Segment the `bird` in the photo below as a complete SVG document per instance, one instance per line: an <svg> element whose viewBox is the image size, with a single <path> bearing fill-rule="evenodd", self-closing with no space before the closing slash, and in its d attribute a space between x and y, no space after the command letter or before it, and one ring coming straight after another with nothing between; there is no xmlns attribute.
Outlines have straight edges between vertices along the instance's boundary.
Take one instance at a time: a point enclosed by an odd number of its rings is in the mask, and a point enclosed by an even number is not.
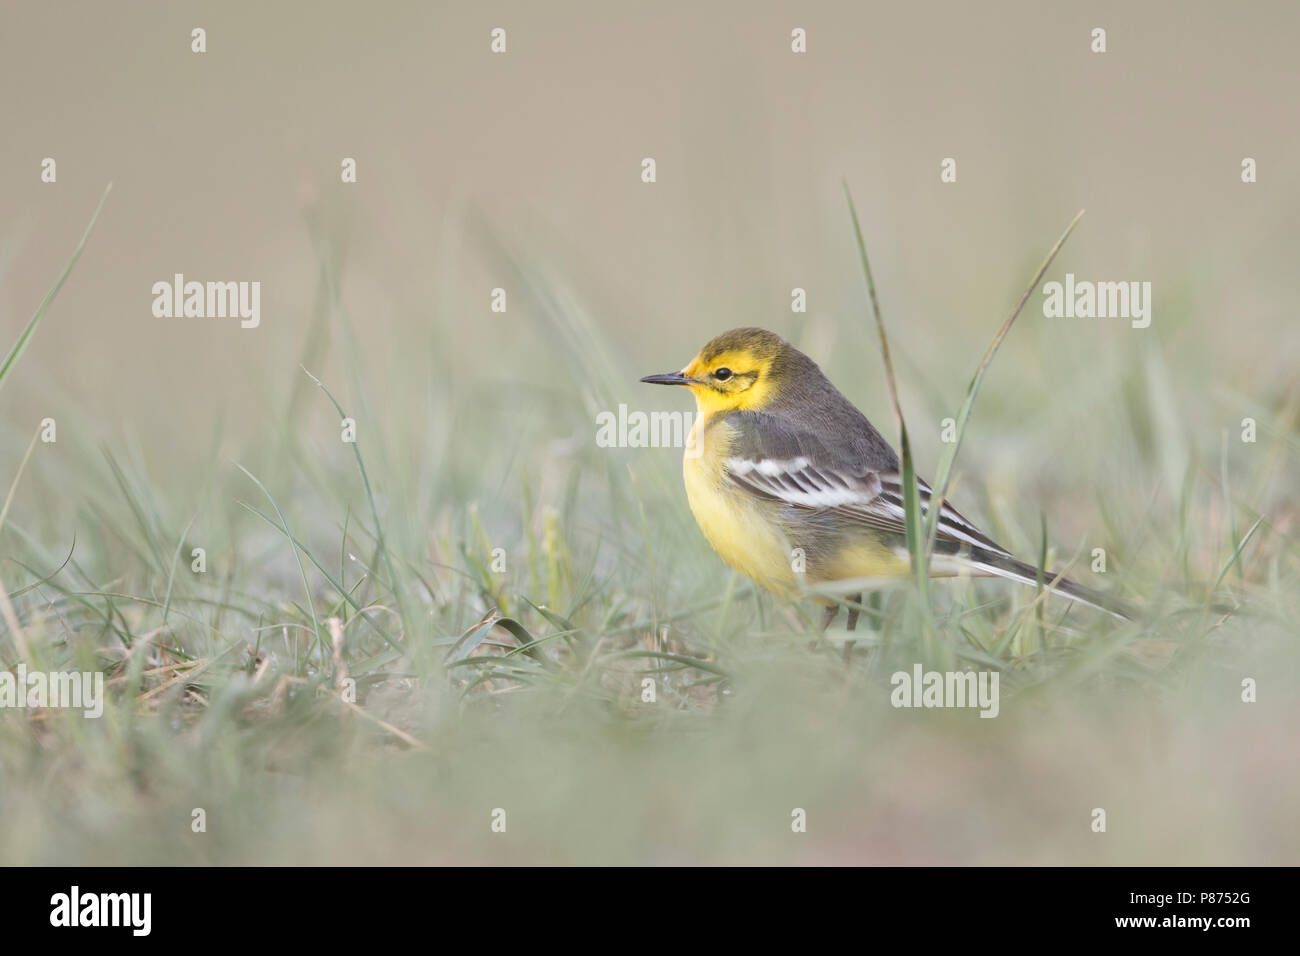
<svg viewBox="0 0 1300 956"><path fill-rule="evenodd" d="M705 538L726 563L778 597L791 599L810 594L825 605L823 632L834 620L842 603L824 592L847 586L849 593L848 630L855 630L861 597L857 586L912 573L906 538L904 488L898 455L865 415L828 380L815 361L774 332L750 326L727 331L710 340L681 371L644 376L640 382L684 387L694 395L697 412L683 455L683 477L689 506ZM1039 569L1016 558L945 500L941 502L929 572L930 576L996 576L1036 586ZM1045 585L1065 597L1129 621L1134 614L1122 604L1061 575L1045 572ZM921 514L927 516L934 491L917 478Z"/></svg>

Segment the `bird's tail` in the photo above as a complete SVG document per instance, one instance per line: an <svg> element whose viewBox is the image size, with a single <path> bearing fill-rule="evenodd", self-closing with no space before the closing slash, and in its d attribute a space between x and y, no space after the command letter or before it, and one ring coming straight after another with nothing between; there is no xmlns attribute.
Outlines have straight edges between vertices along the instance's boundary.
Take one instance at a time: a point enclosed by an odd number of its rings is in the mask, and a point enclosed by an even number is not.
<svg viewBox="0 0 1300 956"><path fill-rule="evenodd" d="M985 573L1033 585L1037 585L1039 573L1037 568L1020 561L1009 555L977 547L961 554L962 559L976 569ZM1044 571L1044 587L1070 599L1090 606L1129 622L1135 618L1135 611L1123 603L1076 583L1061 575Z"/></svg>

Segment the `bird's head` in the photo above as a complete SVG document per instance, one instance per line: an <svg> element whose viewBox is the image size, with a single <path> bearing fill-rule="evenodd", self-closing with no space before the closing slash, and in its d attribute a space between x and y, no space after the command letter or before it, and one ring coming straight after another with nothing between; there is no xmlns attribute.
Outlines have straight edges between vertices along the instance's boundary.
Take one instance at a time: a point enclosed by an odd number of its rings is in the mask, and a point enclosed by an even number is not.
<svg viewBox="0 0 1300 956"><path fill-rule="evenodd" d="M647 383L684 386L693 393L701 414L766 407L792 371L792 358L800 355L789 343L774 333L758 328L740 328L723 333L706 344L694 359L679 372L646 376L640 380Z"/></svg>

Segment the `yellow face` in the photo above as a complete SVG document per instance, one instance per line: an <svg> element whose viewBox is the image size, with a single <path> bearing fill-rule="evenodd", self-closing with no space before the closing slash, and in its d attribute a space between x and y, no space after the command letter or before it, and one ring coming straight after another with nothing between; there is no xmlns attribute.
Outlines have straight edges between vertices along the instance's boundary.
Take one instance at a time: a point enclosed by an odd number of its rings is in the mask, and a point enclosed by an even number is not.
<svg viewBox="0 0 1300 956"><path fill-rule="evenodd" d="M703 414L751 408L763 405L772 385L767 373L772 360L759 358L747 350L731 350L706 359L698 355L681 373L688 381L683 383L695 397L698 410Z"/></svg>
<svg viewBox="0 0 1300 956"><path fill-rule="evenodd" d="M773 333L759 328L739 328L722 334L707 343L691 363L679 372L647 376L640 381L654 384L677 385L689 388L696 400L698 413L704 418L716 413L766 407L773 399L783 377L789 375L788 368L782 362L789 359L793 351L789 344Z"/></svg>

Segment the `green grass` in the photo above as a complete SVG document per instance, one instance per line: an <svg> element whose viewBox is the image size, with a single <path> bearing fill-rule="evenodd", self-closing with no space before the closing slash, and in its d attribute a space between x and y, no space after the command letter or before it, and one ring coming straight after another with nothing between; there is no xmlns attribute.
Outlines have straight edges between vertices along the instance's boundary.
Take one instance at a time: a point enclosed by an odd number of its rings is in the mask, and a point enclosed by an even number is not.
<svg viewBox="0 0 1300 956"><path fill-rule="evenodd" d="M392 357L409 400L380 413L373 368L386 346L362 337L335 299L341 276L323 251L320 283L344 380L328 381L326 328L303 344L303 368L279 378L265 432L230 459L216 439L208 461L184 464L146 459L114 422L100 448L65 428L56 444L5 448L0 483L11 483L0 519L0 666L104 671L111 696L100 721L65 711L0 710L0 863L839 862L1294 863L1300 840L1293 818L1300 782L1293 759L1300 570L1294 488L1271 477L1296 472L1296 408L1259 408L1260 444L1245 455L1230 441L1202 453L1159 425L1161 384L1122 393L1121 431L1084 437L1114 448L1126 484L1085 476L1045 498L1027 460L1014 493L1033 503L1013 513L983 499L992 528L1026 544L1040 565L1086 570L1089 542L1057 542L1041 515L1084 509L1105 535L1110 575L1144 614L1134 627L1010 582L933 582L870 594L848 663L841 632L818 637L813 607L781 605L730 573L705 545L686 510L675 451L595 448L593 414L631 396L639 368L584 310L556 269L489 237L550 351L531 359L557 372L543 386L519 380L491 395L445 393L451 370ZM1002 714L892 709L888 676L917 662L999 671ZM956 447L921 449L943 456L934 489L980 502L979 477L955 466ZM1013 433L1021 424L1015 407L979 407L980 434ZM991 348L956 415L964 435ZM1181 487L1161 487L1156 474L1187 452ZM50 302L46 299L10 356L7 374ZM357 418L357 443L339 440L339 419ZM1242 678L1259 681L1259 703L1241 703ZM1108 809L1108 833L1089 831L1093 807ZM790 832L793 808L808 811L808 833ZM933 531L915 523L911 546L924 550ZM507 810L507 833L491 832L493 809ZM207 811L207 833L191 832L193 809ZM190 570L194 547L206 549L207 571ZM355 704L339 693L355 680Z"/></svg>

